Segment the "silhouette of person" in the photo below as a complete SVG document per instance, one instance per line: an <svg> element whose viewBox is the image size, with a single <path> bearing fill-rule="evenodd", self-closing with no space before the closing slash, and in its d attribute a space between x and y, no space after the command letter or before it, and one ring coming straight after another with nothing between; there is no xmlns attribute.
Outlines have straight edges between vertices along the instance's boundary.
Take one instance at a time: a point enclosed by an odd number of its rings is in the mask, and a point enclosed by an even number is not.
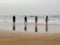
<svg viewBox="0 0 60 45"><path fill-rule="evenodd" d="M46 24L48 21L48 16L46 16Z"/></svg>
<svg viewBox="0 0 60 45"><path fill-rule="evenodd" d="M24 17L25 22L27 22L27 16Z"/></svg>
<svg viewBox="0 0 60 45"><path fill-rule="evenodd" d="M37 23L37 21L38 17L36 15L35 17L35 23Z"/></svg>
<svg viewBox="0 0 60 45"><path fill-rule="evenodd" d="M17 17L13 16L13 23L15 23L16 18Z"/></svg>
<svg viewBox="0 0 60 45"><path fill-rule="evenodd" d="M24 29L26 32L27 28L27 16L25 16L24 19L25 23L24 21L24 27L25 25Z"/></svg>
<svg viewBox="0 0 60 45"><path fill-rule="evenodd" d="M13 16L13 30L15 30L15 26L16 18L17 17Z"/></svg>
<svg viewBox="0 0 60 45"><path fill-rule="evenodd" d="M47 15L45 21L46 19L46 33L48 30L48 17Z"/></svg>
<svg viewBox="0 0 60 45"><path fill-rule="evenodd" d="M35 32L37 32L37 22L38 18L39 17L35 16Z"/></svg>

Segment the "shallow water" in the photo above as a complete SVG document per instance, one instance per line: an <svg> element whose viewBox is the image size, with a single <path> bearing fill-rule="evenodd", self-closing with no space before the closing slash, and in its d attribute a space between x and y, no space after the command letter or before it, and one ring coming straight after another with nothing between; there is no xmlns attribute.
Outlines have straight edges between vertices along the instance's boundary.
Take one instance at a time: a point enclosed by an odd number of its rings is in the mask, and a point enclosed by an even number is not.
<svg viewBox="0 0 60 45"><path fill-rule="evenodd" d="M19 32L35 32L35 25L33 24L27 24L26 26L23 24L17 24L16 22L15 28L16 27L15 29L17 29L14 31ZM60 25L58 24L48 24L48 33L60 33ZM6 30L9 31L13 31L13 23L9 24L11 23L0 23L0 29ZM37 32L41 33L45 33L46 31L46 25L44 24L39 24L41 25L37 25ZM26 29L25 30L25 28L26 28Z"/></svg>

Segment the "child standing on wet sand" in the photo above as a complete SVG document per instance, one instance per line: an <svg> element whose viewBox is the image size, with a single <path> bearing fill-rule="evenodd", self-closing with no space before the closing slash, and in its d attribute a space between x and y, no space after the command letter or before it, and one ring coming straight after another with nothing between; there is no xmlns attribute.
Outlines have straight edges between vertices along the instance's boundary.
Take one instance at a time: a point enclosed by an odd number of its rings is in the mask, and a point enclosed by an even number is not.
<svg viewBox="0 0 60 45"><path fill-rule="evenodd" d="M37 32L37 22L38 18L39 17L35 16L35 32Z"/></svg>
<svg viewBox="0 0 60 45"><path fill-rule="evenodd" d="M47 15L45 20L46 22L46 33L48 30L48 16Z"/></svg>
<svg viewBox="0 0 60 45"><path fill-rule="evenodd" d="M15 30L15 26L16 18L17 17L13 16L13 30Z"/></svg>

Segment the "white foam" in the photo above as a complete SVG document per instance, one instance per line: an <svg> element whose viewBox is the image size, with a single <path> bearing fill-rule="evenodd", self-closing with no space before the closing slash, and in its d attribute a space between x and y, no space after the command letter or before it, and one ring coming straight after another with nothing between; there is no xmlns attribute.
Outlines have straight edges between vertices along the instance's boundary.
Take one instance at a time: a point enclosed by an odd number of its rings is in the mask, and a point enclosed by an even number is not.
<svg viewBox="0 0 60 45"><path fill-rule="evenodd" d="M60 21L58 20L50 20L49 19L48 24L60 24ZM13 23L13 21L11 20L4 20L0 19L0 23ZM38 22L36 23L41 24L45 24L45 20L38 20ZM34 24L35 22L35 20L27 20L28 23ZM16 20L16 23L24 23L24 20Z"/></svg>

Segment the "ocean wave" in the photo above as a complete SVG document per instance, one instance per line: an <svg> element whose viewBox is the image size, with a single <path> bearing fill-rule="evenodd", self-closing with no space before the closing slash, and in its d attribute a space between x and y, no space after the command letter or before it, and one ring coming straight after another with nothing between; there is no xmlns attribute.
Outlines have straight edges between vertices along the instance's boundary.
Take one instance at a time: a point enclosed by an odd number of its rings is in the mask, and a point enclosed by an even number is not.
<svg viewBox="0 0 60 45"><path fill-rule="evenodd" d="M47 16L49 17L48 22L48 24L60 24L60 15L49 15L51 16ZM13 23L12 18L14 16L0 16L0 23ZM47 15L43 16L38 16L38 20L37 24L46 24L45 20L45 16ZM18 23L22 23L23 25L24 21L24 16L18 16L20 15L16 16L16 21L17 25ZM29 24L34 24L35 22L34 18L35 20L35 16L31 15L33 16L27 16L27 19L29 20L27 20Z"/></svg>
<svg viewBox="0 0 60 45"><path fill-rule="evenodd" d="M48 24L60 24L60 21L58 20L50 20L49 19ZM13 21L11 20L1 20L0 18L0 23L13 23ZM37 24L46 24L45 20L38 20ZM35 20L27 20L28 23L31 24L29 23L34 24L35 22ZM16 20L16 23L24 23L24 20Z"/></svg>

